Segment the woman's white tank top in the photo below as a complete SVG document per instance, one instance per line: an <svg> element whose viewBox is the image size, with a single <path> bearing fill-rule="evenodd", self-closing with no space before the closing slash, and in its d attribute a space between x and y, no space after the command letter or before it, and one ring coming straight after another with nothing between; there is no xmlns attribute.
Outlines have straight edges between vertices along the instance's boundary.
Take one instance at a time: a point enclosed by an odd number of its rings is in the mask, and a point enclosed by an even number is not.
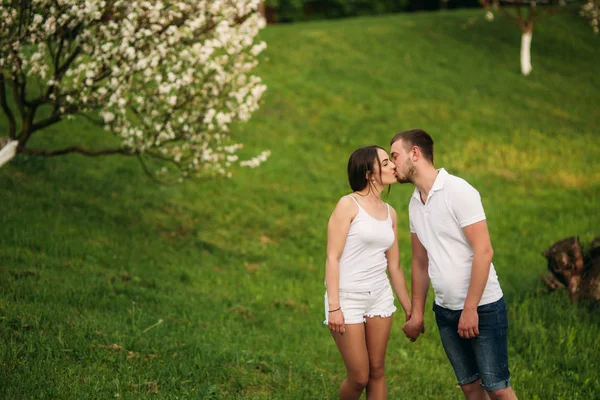
<svg viewBox="0 0 600 400"><path fill-rule="evenodd" d="M367 213L353 196L349 195L358 206L358 212L351 224L342 254L339 263L339 290L349 292L359 292L376 290L385 286L389 282L386 274L387 264L386 252L394 242L395 236L392 225L392 219L390 213L389 205L387 204L388 215L386 220L378 220Z"/></svg>

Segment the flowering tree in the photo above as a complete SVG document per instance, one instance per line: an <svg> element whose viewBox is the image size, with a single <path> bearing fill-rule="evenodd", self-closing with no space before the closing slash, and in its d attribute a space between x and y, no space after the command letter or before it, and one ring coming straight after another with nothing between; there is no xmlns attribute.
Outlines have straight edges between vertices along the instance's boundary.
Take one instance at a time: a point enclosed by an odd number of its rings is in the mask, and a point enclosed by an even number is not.
<svg viewBox="0 0 600 400"><path fill-rule="evenodd" d="M257 57L266 46L255 38L265 22L257 11L258 0L0 0L0 105L8 121L9 137L16 146L16 151L33 155L52 156L76 152L90 156L113 154L137 156L147 172L149 161L159 161L163 172L174 168L183 176L229 174L228 168L239 162L236 153L241 146L230 137L228 127L234 122L247 120L259 106L259 101L266 88L259 77L249 74L257 63ZM119 139L119 147L103 149L88 149L77 145L57 150L33 149L28 144L32 135L55 123L77 115L84 117L104 127ZM253 159L239 163L243 166L256 166L270 154L265 151Z"/></svg>
<svg viewBox="0 0 600 400"><path fill-rule="evenodd" d="M580 12L581 15L588 20L592 28L594 33L598 34L600 31L599 27L600 9L600 0L586 0L582 6Z"/></svg>
<svg viewBox="0 0 600 400"><path fill-rule="evenodd" d="M494 17L492 10L498 11L521 30L521 44L520 61L522 74L526 76L530 74L532 70L531 57L531 44L533 33L534 24L554 14L559 11L560 7L565 5L566 0L482 0L483 7L486 11L485 16L488 21L492 21Z"/></svg>
<svg viewBox="0 0 600 400"><path fill-rule="evenodd" d="M522 33L521 40L521 52L520 57L522 74L526 76L532 71L531 58L531 44L533 33L534 23L538 23L543 19L559 11L565 5L568 0L480 0L485 10L485 17L488 21L492 21L495 17L493 11L498 11L519 27ZM600 13L600 0L584 0L580 10L580 14L589 21L594 33L599 33L599 28L598 20ZM510 12L511 8L514 12Z"/></svg>

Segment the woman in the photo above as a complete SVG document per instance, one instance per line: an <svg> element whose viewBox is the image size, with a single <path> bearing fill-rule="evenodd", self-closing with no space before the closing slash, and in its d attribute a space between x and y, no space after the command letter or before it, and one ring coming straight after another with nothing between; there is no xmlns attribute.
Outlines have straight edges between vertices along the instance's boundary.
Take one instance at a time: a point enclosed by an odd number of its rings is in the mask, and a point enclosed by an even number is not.
<svg viewBox="0 0 600 400"><path fill-rule="evenodd" d="M411 304L403 273L399 265L399 253L397 239L397 216L395 210L382 200L381 195L385 186L396 182L395 167L385 150L379 146L367 146L353 152L348 163L348 177L353 193L341 198L331 215L328 226L325 308L326 321L347 368L347 376L340 386L339 399L358 399L366 387L367 399L386 399L387 393L384 371L385 355L392 323L392 315L395 311L392 285L408 320L410 316ZM386 268L392 284L386 274Z"/></svg>

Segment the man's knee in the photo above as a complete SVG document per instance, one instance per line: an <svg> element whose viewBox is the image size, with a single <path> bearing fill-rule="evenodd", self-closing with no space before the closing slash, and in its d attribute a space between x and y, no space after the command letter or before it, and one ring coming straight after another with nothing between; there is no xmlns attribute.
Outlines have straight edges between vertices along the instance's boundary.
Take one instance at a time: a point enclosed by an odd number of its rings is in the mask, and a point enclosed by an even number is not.
<svg viewBox="0 0 600 400"><path fill-rule="evenodd" d="M478 379L476 381L469 383L461 385L461 388L464 393L467 394L479 393L479 392L483 391L483 389L480 384L482 380Z"/></svg>
<svg viewBox="0 0 600 400"><path fill-rule="evenodd" d="M480 386L481 380L479 379L474 382L469 383L461 385L461 388L466 399L469 400L490 400L485 390Z"/></svg>
<svg viewBox="0 0 600 400"><path fill-rule="evenodd" d="M514 396L514 392L513 392L511 387L507 387L501 389L489 391L488 393L491 399L496 400L513 399L517 398Z"/></svg>

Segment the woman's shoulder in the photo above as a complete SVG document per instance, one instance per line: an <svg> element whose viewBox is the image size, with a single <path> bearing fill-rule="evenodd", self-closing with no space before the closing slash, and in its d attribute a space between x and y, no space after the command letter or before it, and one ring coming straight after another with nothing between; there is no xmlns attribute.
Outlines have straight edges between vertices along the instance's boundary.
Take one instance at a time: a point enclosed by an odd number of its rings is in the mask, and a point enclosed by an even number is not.
<svg viewBox="0 0 600 400"><path fill-rule="evenodd" d="M355 208L358 204L357 200L351 195L353 194L348 194L343 196L339 199L337 204L342 207L352 209L350 208Z"/></svg>
<svg viewBox="0 0 600 400"><path fill-rule="evenodd" d="M353 219L358 212L357 201L353 198L351 194L347 194L349 195L342 196L338 201L334 211L345 214L349 216Z"/></svg>

